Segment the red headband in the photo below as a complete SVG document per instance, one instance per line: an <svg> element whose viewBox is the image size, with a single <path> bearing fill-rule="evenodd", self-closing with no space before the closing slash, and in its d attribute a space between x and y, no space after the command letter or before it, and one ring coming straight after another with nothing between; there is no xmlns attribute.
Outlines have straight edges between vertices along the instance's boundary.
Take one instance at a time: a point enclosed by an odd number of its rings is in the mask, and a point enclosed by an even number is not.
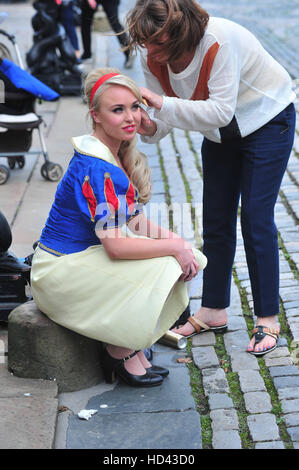
<svg viewBox="0 0 299 470"><path fill-rule="evenodd" d="M106 81L111 78L115 76L120 75L119 73L109 73L102 76L102 77L97 80L92 89L90 97L90 103L92 106L93 99L96 92L101 85Z"/></svg>

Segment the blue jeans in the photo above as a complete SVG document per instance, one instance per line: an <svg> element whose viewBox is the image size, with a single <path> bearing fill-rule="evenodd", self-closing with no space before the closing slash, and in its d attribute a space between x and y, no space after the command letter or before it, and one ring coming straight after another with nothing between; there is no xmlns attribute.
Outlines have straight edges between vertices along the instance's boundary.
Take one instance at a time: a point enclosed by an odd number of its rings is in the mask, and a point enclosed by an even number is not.
<svg viewBox="0 0 299 470"><path fill-rule="evenodd" d="M75 51L79 50L79 45L74 16L72 6L72 2L68 3L70 4L65 5L61 4L61 20L66 32Z"/></svg>
<svg viewBox="0 0 299 470"><path fill-rule="evenodd" d="M203 196L203 251L209 261L203 273L203 290L202 305L211 308L225 308L229 306L232 269L236 246L236 227L238 206L241 198L241 226L253 297L255 314L260 317L276 315L279 311L279 257L277 231L274 219L274 208L281 183L293 145L296 118L294 104L290 105L265 125L246 137L219 144L204 139L202 146L203 178L204 183Z"/></svg>

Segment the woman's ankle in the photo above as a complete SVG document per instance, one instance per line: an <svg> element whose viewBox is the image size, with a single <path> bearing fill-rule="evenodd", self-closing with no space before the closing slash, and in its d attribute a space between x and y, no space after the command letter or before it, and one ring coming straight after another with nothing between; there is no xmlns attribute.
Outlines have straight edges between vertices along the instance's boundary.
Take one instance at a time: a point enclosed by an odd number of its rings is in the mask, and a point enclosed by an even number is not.
<svg viewBox="0 0 299 470"><path fill-rule="evenodd" d="M201 307L196 313L195 316L202 320L203 322L208 324L210 326L218 326L223 324L227 322L227 313L225 308L221 309L215 308L210 308L202 306Z"/></svg>
<svg viewBox="0 0 299 470"><path fill-rule="evenodd" d="M273 327L275 326L279 328L279 324L278 322L277 315L272 315L274 316L260 317L262 316L257 317L256 325L258 326L261 325L268 327Z"/></svg>
<svg viewBox="0 0 299 470"><path fill-rule="evenodd" d="M111 357L115 358L116 359L122 359L129 356L130 355L134 352L134 350L126 348L108 344L107 347L107 351Z"/></svg>
<svg viewBox="0 0 299 470"><path fill-rule="evenodd" d="M148 368L151 367L151 363L148 361L143 351L139 351L138 353L138 357L141 363L144 368Z"/></svg>
<svg viewBox="0 0 299 470"><path fill-rule="evenodd" d="M128 373L135 375L142 375L146 374L146 372L145 368L139 358L138 354L135 355L135 356L125 361L124 362L124 367Z"/></svg>
<svg viewBox="0 0 299 470"><path fill-rule="evenodd" d="M144 375L146 372L145 368L141 362L138 356L139 352L131 357L131 358L124 360L123 365L127 372L134 375ZM110 356L116 359L122 359L126 358L135 352L134 350L126 348L116 346L112 345L107 345L107 351Z"/></svg>

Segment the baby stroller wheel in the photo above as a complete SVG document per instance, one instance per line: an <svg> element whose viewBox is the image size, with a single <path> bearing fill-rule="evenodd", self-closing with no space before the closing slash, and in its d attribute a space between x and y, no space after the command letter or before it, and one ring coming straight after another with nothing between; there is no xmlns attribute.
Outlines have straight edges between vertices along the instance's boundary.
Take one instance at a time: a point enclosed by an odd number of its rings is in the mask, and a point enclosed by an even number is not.
<svg viewBox="0 0 299 470"><path fill-rule="evenodd" d="M9 168L3 165L0 165L0 185L1 185L5 184L8 179L10 175L10 171Z"/></svg>
<svg viewBox="0 0 299 470"><path fill-rule="evenodd" d="M59 164L50 162L46 162L42 165L41 170L41 175L47 180L54 182L59 181L61 178L63 173L63 169L62 168Z"/></svg>
<svg viewBox="0 0 299 470"><path fill-rule="evenodd" d="M0 44L0 58L3 59L5 58L9 60L12 60L12 56L9 50L5 44L1 43Z"/></svg>

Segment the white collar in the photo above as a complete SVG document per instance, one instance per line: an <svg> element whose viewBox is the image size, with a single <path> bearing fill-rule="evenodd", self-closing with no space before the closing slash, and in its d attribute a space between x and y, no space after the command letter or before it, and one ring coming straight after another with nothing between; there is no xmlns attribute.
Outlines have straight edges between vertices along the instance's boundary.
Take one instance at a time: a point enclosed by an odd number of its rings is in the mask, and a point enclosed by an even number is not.
<svg viewBox="0 0 299 470"><path fill-rule="evenodd" d="M99 139L91 135L82 135L84 136L73 137L71 140L73 146L78 152L82 154L87 155L101 159L106 161L116 166L118 166L116 161L112 153L106 145L102 143Z"/></svg>

